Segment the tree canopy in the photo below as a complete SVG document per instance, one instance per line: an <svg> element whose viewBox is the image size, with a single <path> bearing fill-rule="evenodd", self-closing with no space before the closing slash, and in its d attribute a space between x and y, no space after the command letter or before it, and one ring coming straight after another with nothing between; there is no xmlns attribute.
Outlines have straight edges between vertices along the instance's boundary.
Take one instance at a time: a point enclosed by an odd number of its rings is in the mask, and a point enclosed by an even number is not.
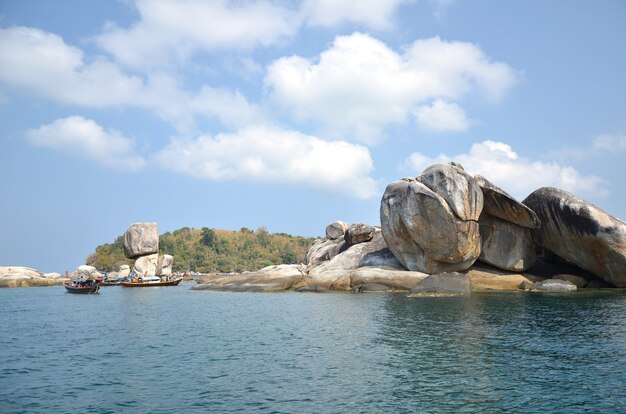
<svg viewBox="0 0 626 414"><path fill-rule="evenodd" d="M303 263L308 248L314 239L280 233L270 234L264 226L254 231L243 227L238 231L221 230L204 227L200 229L184 228L161 234L159 239L159 253L174 255L173 271L177 272L194 271L206 273L213 272L254 271L266 266L285 263ZM123 252L122 235L112 243L99 246L87 259L87 263L102 271L115 271L123 264L133 265L133 260L126 259Z"/></svg>

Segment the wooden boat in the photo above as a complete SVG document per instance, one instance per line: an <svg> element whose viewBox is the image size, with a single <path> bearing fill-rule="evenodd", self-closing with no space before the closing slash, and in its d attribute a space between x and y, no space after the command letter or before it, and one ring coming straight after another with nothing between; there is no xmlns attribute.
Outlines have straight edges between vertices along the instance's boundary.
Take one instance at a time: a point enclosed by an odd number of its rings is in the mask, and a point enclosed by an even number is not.
<svg viewBox="0 0 626 414"><path fill-rule="evenodd" d="M101 284L97 282L89 284L81 285L77 283L73 283L67 280L64 284L65 290L66 288L67 293L82 294L94 294L98 293Z"/></svg>
<svg viewBox="0 0 626 414"><path fill-rule="evenodd" d="M143 279L140 281L128 282L126 281L120 282L120 285L124 287L146 287L169 286L175 286L179 284L183 279L182 277L164 281L157 277L148 277Z"/></svg>

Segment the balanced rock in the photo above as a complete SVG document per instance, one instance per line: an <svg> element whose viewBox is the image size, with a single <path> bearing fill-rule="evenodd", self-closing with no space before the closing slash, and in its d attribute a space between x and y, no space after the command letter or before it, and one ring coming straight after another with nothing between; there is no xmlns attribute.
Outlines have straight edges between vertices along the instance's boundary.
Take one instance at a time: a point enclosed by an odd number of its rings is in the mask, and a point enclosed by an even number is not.
<svg viewBox="0 0 626 414"><path fill-rule="evenodd" d="M327 226L325 232L327 239L332 240L338 239L343 236L348 228L348 224L343 221L335 221Z"/></svg>
<svg viewBox="0 0 626 414"><path fill-rule="evenodd" d="M133 223L126 231L123 238L124 252L126 257L132 259L142 256L157 253L159 248L159 240L157 224L158 223L151 222L147 223Z"/></svg>
<svg viewBox="0 0 626 414"><path fill-rule="evenodd" d="M371 226L361 223L356 223L349 226L344 235L346 243L351 246L360 243L372 240L374 234L375 228Z"/></svg>
<svg viewBox="0 0 626 414"><path fill-rule="evenodd" d="M461 271L470 267L479 256L481 247L478 219L482 210L483 202L481 189L467 173L457 164L438 164L427 169L424 174L416 179L405 179L388 184L382 199L380 211L382 233L389 249L406 269L427 273L435 273Z"/></svg>
<svg viewBox="0 0 626 414"><path fill-rule="evenodd" d="M626 223L610 215L599 208L565 191L556 188L544 187L533 192L522 202L536 212L542 224L540 228L533 230L533 238L536 243L581 268L589 271L597 276L618 287L626 287Z"/></svg>

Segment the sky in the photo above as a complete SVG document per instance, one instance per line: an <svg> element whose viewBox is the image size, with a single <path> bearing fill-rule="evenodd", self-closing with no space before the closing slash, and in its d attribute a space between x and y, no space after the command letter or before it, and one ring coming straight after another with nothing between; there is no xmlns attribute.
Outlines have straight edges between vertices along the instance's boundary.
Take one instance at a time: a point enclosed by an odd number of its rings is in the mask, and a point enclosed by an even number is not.
<svg viewBox="0 0 626 414"><path fill-rule="evenodd" d="M417 174L433 163L459 161L470 174L481 174L520 200L543 185L563 188L624 220L626 213L626 1L589 1L377 0L231 1L169 0L58 0L0 0L0 266L29 266L44 272L74 270L100 244L112 242L134 222L157 221L160 233L185 227L239 230L243 227L307 236L323 236L326 225L336 220L379 225L379 203L387 183Z"/></svg>

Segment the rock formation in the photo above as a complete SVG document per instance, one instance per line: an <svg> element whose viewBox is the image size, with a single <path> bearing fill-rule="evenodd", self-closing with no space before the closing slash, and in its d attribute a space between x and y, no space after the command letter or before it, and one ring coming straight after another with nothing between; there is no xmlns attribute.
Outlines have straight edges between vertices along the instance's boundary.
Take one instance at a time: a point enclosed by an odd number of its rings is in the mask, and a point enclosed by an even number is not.
<svg viewBox="0 0 626 414"><path fill-rule="evenodd" d="M126 231L123 238L124 253L127 258L132 259L149 254L158 253L159 244L159 240L157 223L152 222L148 223L133 223Z"/></svg>
<svg viewBox="0 0 626 414"><path fill-rule="evenodd" d="M380 214L382 233L388 247L406 269L428 273L460 271L468 269L479 256L481 247L478 220L483 207L483 194L473 177L469 176L459 164L435 164L415 179L406 179L388 184L381 202Z"/></svg>
<svg viewBox="0 0 626 414"><path fill-rule="evenodd" d="M50 286L62 284L67 279L62 277L57 273L48 273L44 274L36 269L18 266L0 266L0 288L34 287L41 286Z"/></svg>
<svg viewBox="0 0 626 414"><path fill-rule="evenodd" d="M540 246L552 252L583 269L590 271L597 276L618 287L626 287L626 223L612 216L595 206L565 191L555 188L545 187L537 190L530 194L523 202L527 206L537 213L542 225L532 232L534 241Z"/></svg>
<svg viewBox="0 0 626 414"><path fill-rule="evenodd" d="M140 276L168 276L172 274L173 256L169 255L158 255L159 240L157 223L150 222L148 223L133 223L126 231L123 238L124 253L128 259L136 259L132 272ZM120 269L120 274L122 273L122 269Z"/></svg>
<svg viewBox="0 0 626 414"><path fill-rule="evenodd" d="M361 223L357 223L350 225L346 231L344 236L346 243L350 246L360 243L372 240L374 234L375 228L371 226Z"/></svg>
<svg viewBox="0 0 626 414"><path fill-rule="evenodd" d="M343 236L348 227L347 223L343 221L335 221L327 226L325 232L326 238L330 240L334 240L339 238Z"/></svg>

